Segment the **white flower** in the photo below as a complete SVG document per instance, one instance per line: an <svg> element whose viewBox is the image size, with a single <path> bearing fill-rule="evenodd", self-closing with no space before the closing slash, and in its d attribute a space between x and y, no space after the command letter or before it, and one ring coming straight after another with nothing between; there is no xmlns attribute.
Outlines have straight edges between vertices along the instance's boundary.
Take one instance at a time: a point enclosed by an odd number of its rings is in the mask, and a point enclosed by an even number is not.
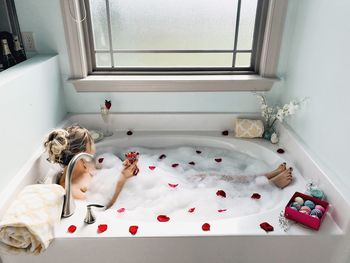
<svg viewBox="0 0 350 263"><path fill-rule="evenodd" d="M277 119L281 122L283 122L284 117L283 110L284 109L278 109L276 116Z"/></svg>

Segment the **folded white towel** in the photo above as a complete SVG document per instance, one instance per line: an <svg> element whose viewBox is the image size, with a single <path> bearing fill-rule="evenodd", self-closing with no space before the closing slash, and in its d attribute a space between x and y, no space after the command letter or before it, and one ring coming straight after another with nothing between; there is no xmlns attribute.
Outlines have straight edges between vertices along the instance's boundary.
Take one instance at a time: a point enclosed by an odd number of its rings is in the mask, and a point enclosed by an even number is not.
<svg viewBox="0 0 350 263"><path fill-rule="evenodd" d="M34 254L39 254L47 248L54 237L54 229L56 224L60 221L63 203L63 198L65 191L60 185L54 184L39 184L35 185L29 185L24 188L10 206L6 212L0 223L0 245L8 251L18 252L22 251Z"/></svg>

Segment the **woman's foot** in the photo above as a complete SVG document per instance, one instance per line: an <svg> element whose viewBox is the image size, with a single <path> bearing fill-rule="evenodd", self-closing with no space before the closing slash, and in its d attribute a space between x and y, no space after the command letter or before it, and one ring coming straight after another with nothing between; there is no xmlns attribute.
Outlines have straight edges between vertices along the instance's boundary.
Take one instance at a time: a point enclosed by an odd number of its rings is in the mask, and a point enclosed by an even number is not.
<svg viewBox="0 0 350 263"><path fill-rule="evenodd" d="M265 174L265 175L268 179L272 179L274 177L278 175L284 171L286 170L286 163L283 163L279 165L279 167L274 170L270 172Z"/></svg>
<svg viewBox="0 0 350 263"><path fill-rule="evenodd" d="M270 179L271 183L272 182L278 187L282 189L287 186L291 183L293 179L292 174L292 168L289 168L289 169L282 172L276 176Z"/></svg>

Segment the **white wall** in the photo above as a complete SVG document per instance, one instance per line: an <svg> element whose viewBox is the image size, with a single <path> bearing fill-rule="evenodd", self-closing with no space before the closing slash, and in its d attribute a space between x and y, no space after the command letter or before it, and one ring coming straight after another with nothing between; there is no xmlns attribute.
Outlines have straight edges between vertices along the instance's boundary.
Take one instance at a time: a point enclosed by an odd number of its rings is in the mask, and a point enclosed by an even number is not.
<svg viewBox="0 0 350 263"><path fill-rule="evenodd" d="M350 86L349 82L350 58L350 24L349 20L350 0L335 0L331 1L325 0L296 0L297 4L294 33L284 47L284 54L288 54L287 65L282 73L286 78L285 84L280 100L285 103L294 98L310 97L309 101L302 110L289 121L290 125L312 153L319 161L320 166L328 171L328 175L338 182L338 186L343 188L345 194L350 198L349 188L350 184L349 162L350 134Z"/></svg>
<svg viewBox="0 0 350 263"><path fill-rule="evenodd" d="M1 144L0 162L1 166L0 181L0 191L5 187L37 149L42 144L44 136L64 118L66 111L60 77L58 60L57 56L38 56L33 58L0 73L0 113L1 127L0 132Z"/></svg>

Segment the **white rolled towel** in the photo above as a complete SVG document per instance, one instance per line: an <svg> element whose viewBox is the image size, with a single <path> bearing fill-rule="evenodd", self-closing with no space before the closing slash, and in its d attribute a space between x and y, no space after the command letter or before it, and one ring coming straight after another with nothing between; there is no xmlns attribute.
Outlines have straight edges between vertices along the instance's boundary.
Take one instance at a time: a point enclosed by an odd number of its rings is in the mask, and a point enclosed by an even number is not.
<svg viewBox="0 0 350 263"><path fill-rule="evenodd" d="M54 231L55 225L59 223L61 216L63 203L63 199L65 192L64 188L56 184L38 184L27 186L19 193L6 212L0 222L0 246L7 251L17 252L21 252L21 251L33 254L39 254L47 248L54 237Z"/></svg>

